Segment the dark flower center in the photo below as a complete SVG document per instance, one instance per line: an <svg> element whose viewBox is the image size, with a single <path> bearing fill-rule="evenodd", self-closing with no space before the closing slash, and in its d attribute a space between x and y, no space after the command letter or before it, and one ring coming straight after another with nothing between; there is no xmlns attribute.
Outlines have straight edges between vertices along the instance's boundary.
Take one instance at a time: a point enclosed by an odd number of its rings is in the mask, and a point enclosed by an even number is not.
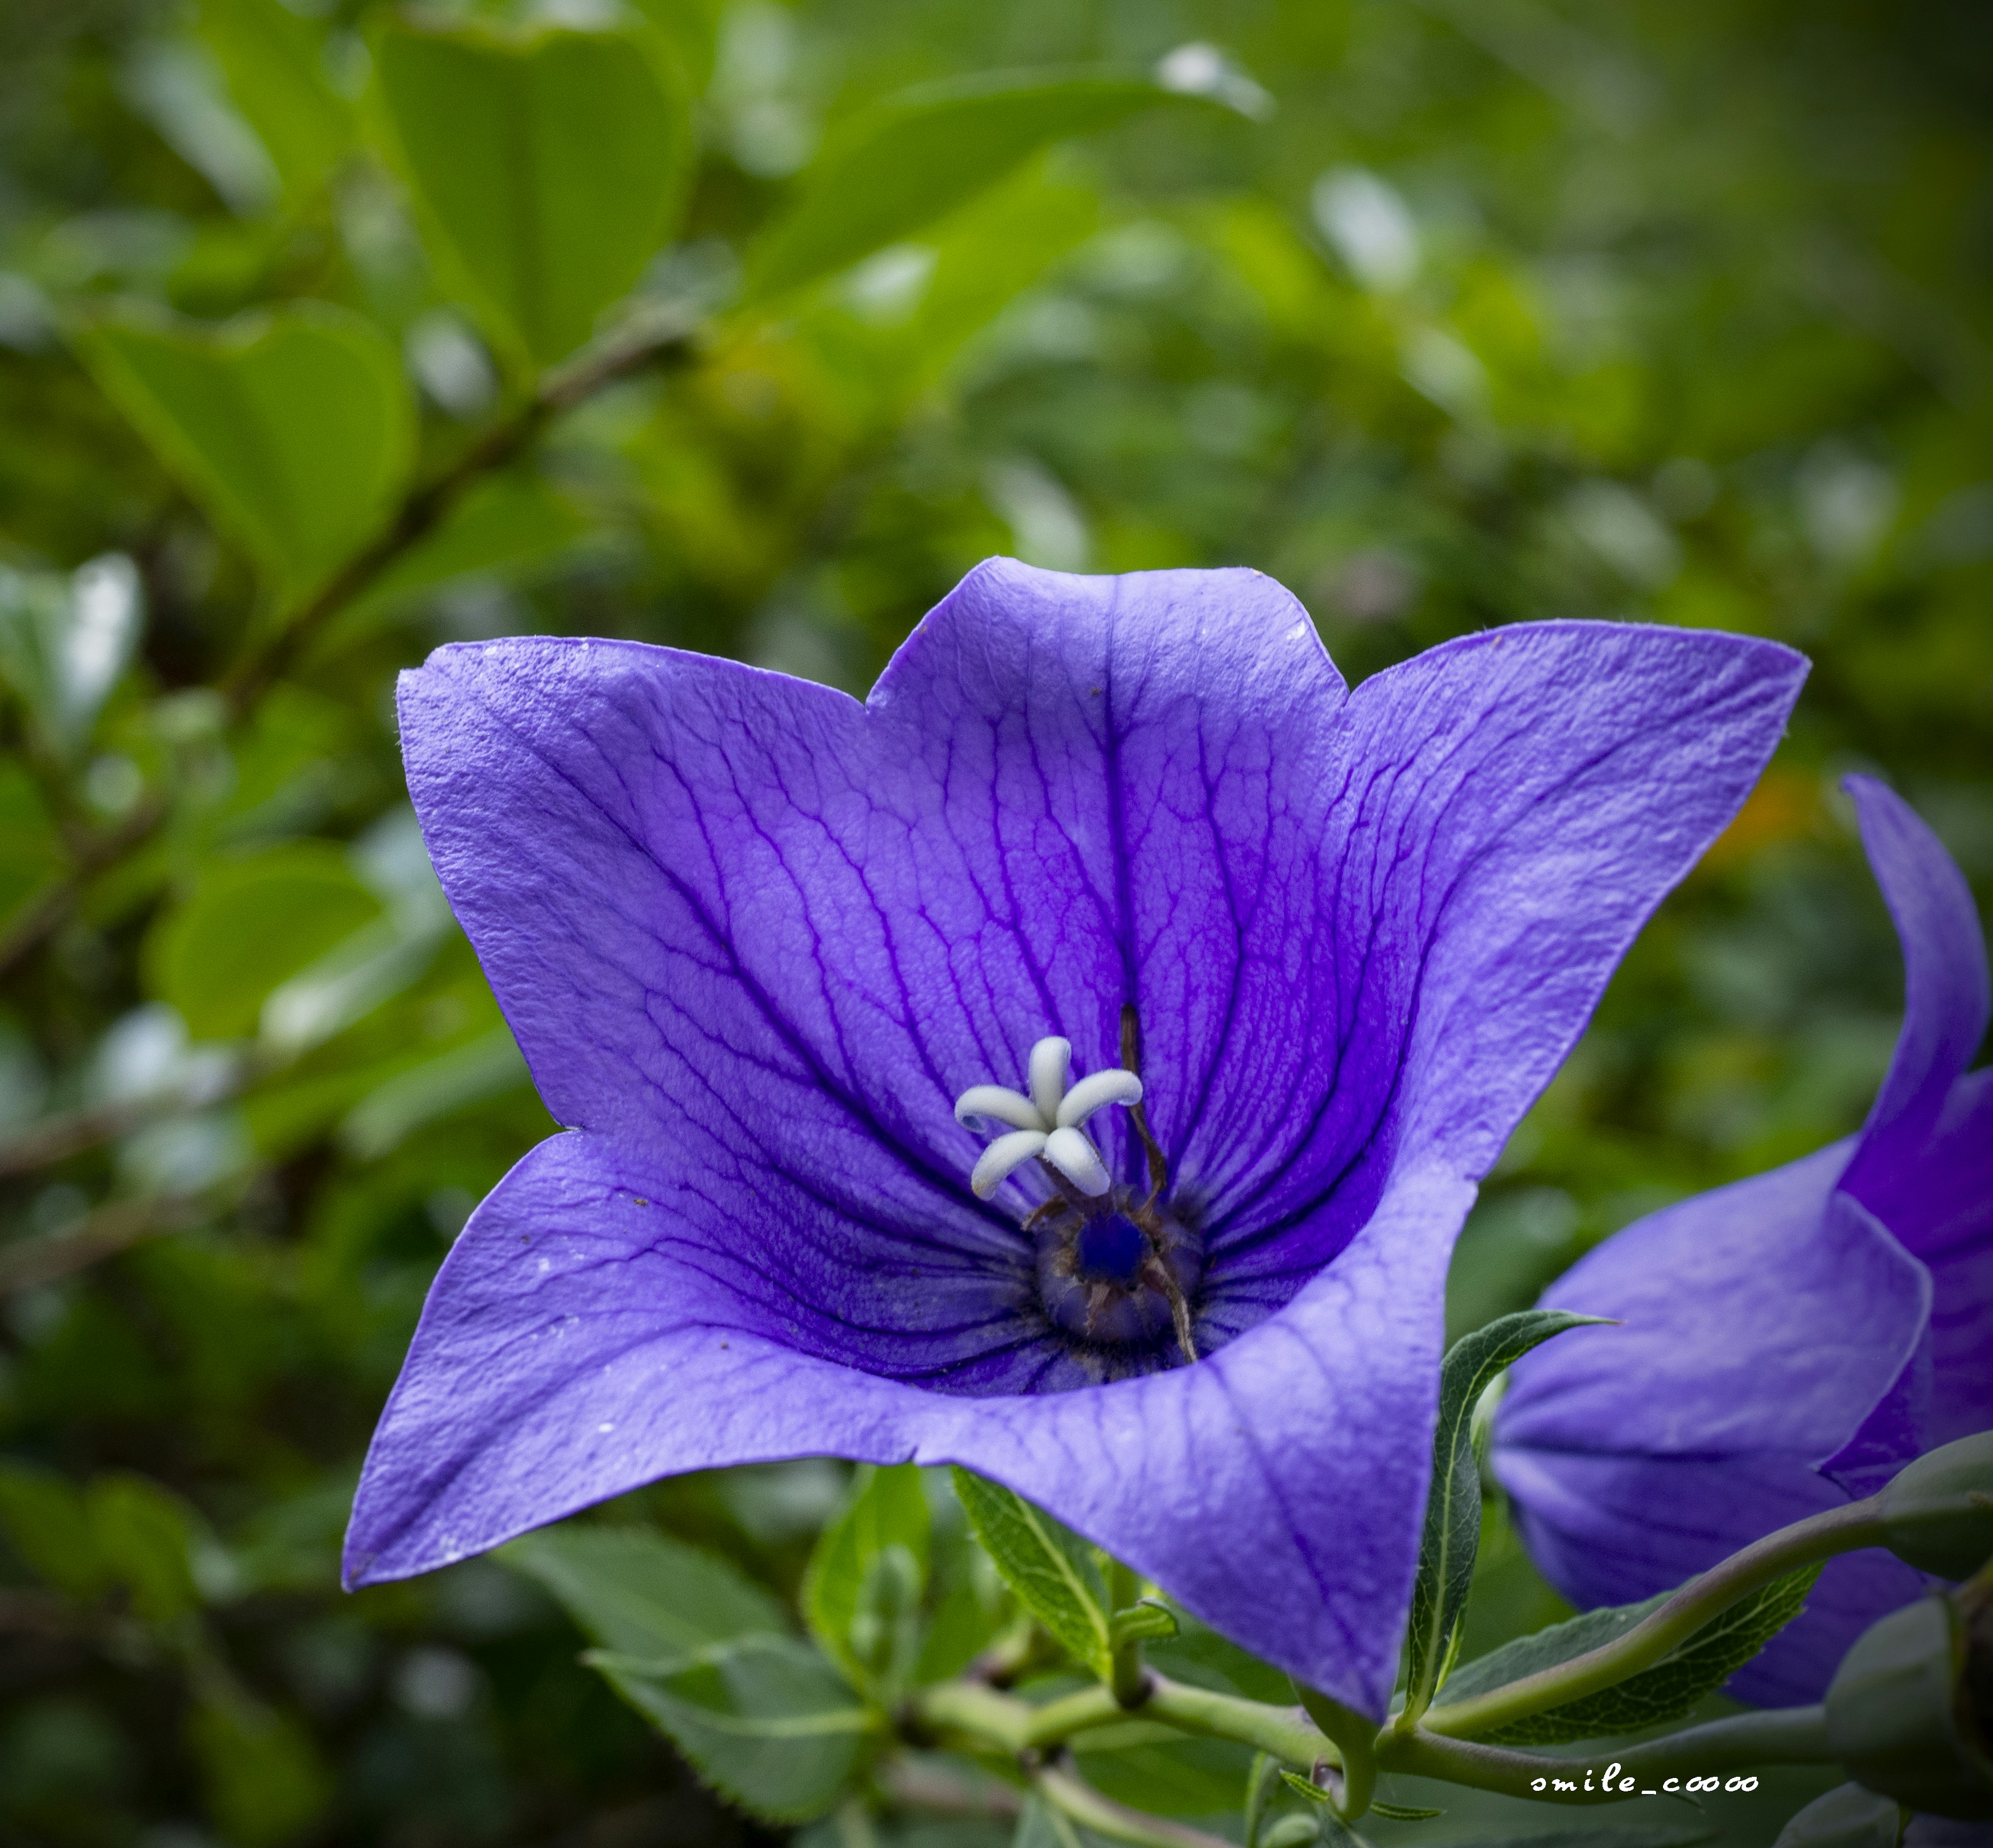
<svg viewBox="0 0 1993 1848"><path fill-rule="evenodd" d="M1202 1255L1195 1237L1164 1208L1120 1187L1092 1212L1070 1207L1040 1221L1036 1267L1042 1306L1049 1320L1067 1335L1092 1345L1177 1347L1202 1271Z"/></svg>

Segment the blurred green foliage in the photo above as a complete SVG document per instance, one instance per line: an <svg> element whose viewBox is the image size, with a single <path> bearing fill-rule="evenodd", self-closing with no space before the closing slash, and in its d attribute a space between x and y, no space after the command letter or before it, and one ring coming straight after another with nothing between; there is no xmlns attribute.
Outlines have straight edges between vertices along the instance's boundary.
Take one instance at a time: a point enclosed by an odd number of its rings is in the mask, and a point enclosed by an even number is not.
<svg viewBox="0 0 1993 1848"><path fill-rule="evenodd" d="M1550 0L569 1L395 7L374 0L12 0L0 13L0 1839L70 1845L729 1842L752 1836L576 1658L555 1549L343 1597L334 1566L354 1471L436 1266L478 1197L550 1124L429 871L398 781L391 678L438 640L529 630L622 634L730 654L862 690L923 609L992 551L1074 570L1246 562L1293 586L1352 678L1479 625L1570 614L1721 626L1793 641L1817 664L1787 746L1741 820L1642 940L1572 1061L1516 1138L1462 1243L1451 1307L1458 1327L1520 1306L1584 1246L1656 1204L1812 1148L1858 1122L1893 1038L1900 968L1834 781L1878 767L1923 808L1983 892L1993 876L1993 20L1970 1L1553 5ZM891 1572L848 1611L800 1584L844 1476L826 1464L668 1484L620 1511L723 1552L873 1674L893 1662ZM1466 1642L1475 1654L1556 1613L1491 1509ZM1239 1767L1135 1741L1102 1773L1191 1814ZM933 1535L954 1636L987 1633L994 1595L968 1566L959 1518ZM925 1567L882 1513L848 1545Z"/></svg>

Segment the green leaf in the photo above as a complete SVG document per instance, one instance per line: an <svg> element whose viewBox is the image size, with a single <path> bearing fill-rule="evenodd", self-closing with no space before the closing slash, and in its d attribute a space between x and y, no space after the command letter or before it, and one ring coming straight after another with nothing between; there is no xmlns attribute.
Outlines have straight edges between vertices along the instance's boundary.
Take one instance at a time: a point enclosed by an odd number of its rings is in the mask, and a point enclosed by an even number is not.
<svg viewBox="0 0 1993 1848"><path fill-rule="evenodd" d="M443 31L396 24L381 34L377 52L381 91L398 157L431 237L490 319L494 336L544 366L589 340L602 311L629 289L671 229L690 145L689 114L638 39L625 34L554 29L510 36L473 27Z"/></svg>
<svg viewBox="0 0 1993 1848"><path fill-rule="evenodd" d="M552 1594L591 1639L605 1648L628 1657L666 1658L749 1635L786 1633L788 1622L778 1600L723 1559L652 1529L631 1525L569 1524L541 1529L509 1542L495 1556L506 1565L535 1580Z"/></svg>
<svg viewBox="0 0 1993 1848"><path fill-rule="evenodd" d="M43 740L60 756L71 758L88 740L94 721L131 658L141 627L143 599L136 569L123 554L110 554L87 562L72 574L26 573L0 566L0 670L32 715Z"/></svg>
<svg viewBox="0 0 1993 1848"><path fill-rule="evenodd" d="M821 1644L860 1686L868 1686L889 1670L895 1653L894 1612L883 1608L887 1600L908 1618L925 1590L930 1557L931 1520L918 1467L904 1464L860 1470L852 1497L840 1515L821 1535L805 1573L801 1597L804 1616ZM901 1570L887 1559L894 1549L903 1556L911 1570Z"/></svg>
<svg viewBox="0 0 1993 1848"><path fill-rule="evenodd" d="M192 1570L193 1533L187 1512L176 1496L146 1477L117 1472L94 1479L87 1497L90 1524L95 1548L109 1575L127 1587L135 1614L150 1622L167 1623L197 1607L201 1600Z"/></svg>
<svg viewBox="0 0 1993 1848"><path fill-rule="evenodd" d="M354 873L343 851L327 842L300 842L281 846L241 860L209 862L191 897L157 924L147 945L146 960L153 992L179 1011L195 1037L234 1037L253 1030L267 995L381 913L380 900Z"/></svg>
<svg viewBox="0 0 1993 1848"><path fill-rule="evenodd" d="M967 79L919 88L882 104L812 166L795 205L762 235L749 254L747 294L750 300L766 299L848 267L868 254L913 234L1002 180L1033 154L1057 141L1105 128L1158 104L1200 101L1145 77L1092 70Z"/></svg>
<svg viewBox="0 0 1993 1848"><path fill-rule="evenodd" d="M1475 1734L1496 1744L1545 1745L1633 1731L1682 1717L1758 1653L1771 1637L1798 1615L1820 1567L1816 1564L1784 1576L1723 1612L1663 1660L1609 1689ZM1670 1592L1634 1605L1597 1611L1521 1638L1457 1670L1448 1685L1449 1700L1464 1702L1584 1654L1624 1635L1673 1595Z"/></svg>
<svg viewBox="0 0 1993 1848"><path fill-rule="evenodd" d="M1471 1588L1481 1528L1481 1488L1470 1429L1474 1409L1485 1390L1514 1361L1557 1334L1605 1319L1539 1309L1505 1316L1457 1341L1443 1361L1438 1414L1434 1438L1434 1468L1410 1624L1407 1714L1414 1720L1426 1710L1443 1681Z"/></svg>
<svg viewBox="0 0 1993 1848"><path fill-rule="evenodd" d="M73 336L77 352L97 383L218 525L244 545L278 587L291 594L313 586L377 529L407 473L412 453L412 408L395 350L371 323L341 309L309 302L250 316L214 327L135 308L105 313L79 326Z"/></svg>
<svg viewBox="0 0 1993 1848"><path fill-rule="evenodd" d="M59 1472L12 1460L0 1461L0 1529L23 1565L51 1586L80 1600L94 1598L104 1588L108 1576L83 1494Z"/></svg>
<svg viewBox="0 0 1993 1848"><path fill-rule="evenodd" d="M318 185L353 143L353 111L326 80L324 26L276 0L200 0L198 29L221 67L233 101L263 145L294 203Z"/></svg>
<svg viewBox="0 0 1993 1848"><path fill-rule="evenodd" d="M1110 1641L1116 1648L1131 1640L1146 1642L1174 1638L1180 1628L1175 1614L1165 1605L1154 1599L1141 1599L1134 1605L1114 1613L1110 1623Z"/></svg>
<svg viewBox="0 0 1993 1848"><path fill-rule="evenodd" d="M1851 1782L1838 1786L1807 1805L1790 1819L1778 1837L1773 1848L1896 1848L1902 1832L1903 1813L1896 1800Z"/></svg>
<svg viewBox="0 0 1993 1848"><path fill-rule="evenodd" d="M1251 1655L1222 1634L1178 1610L1178 1635L1148 1647L1148 1659L1160 1672L1193 1685L1267 1703L1288 1706L1295 1697L1288 1675Z"/></svg>
<svg viewBox="0 0 1993 1848"><path fill-rule="evenodd" d="M401 1070L367 1095L341 1119L338 1135L341 1147L362 1160L374 1160L397 1148L415 1132L458 1112L527 1087L531 1076L509 1027L501 1023Z"/></svg>
<svg viewBox="0 0 1993 1848"><path fill-rule="evenodd" d="M1402 1805L1373 1799L1369 1813L1387 1820L1414 1821L1434 1819L1445 1814L1444 1809Z"/></svg>
<svg viewBox="0 0 1993 1848"><path fill-rule="evenodd" d="M1072 1742L1084 1777L1104 1795L1137 1809L1177 1817L1214 1816L1239 1809L1254 1755L1251 1748L1232 1740L1191 1737L1166 1727L1138 1721L1082 1734Z"/></svg>
<svg viewBox="0 0 1993 1848"><path fill-rule="evenodd" d="M859 1703L832 1665L813 1648L793 1638L763 1635L708 1646L675 1661L655 1662L596 1652L584 1658L603 1673L627 1702L668 1735L705 1781L726 1796L771 1822L802 1822L828 1809L853 1775L882 1721Z"/></svg>
<svg viewBox="0 0 1993 1848"><path fill-rule="evenodd" d="M209 1806L227 1841L243 1848L275 1848L297 1837L323 1811L333 1795L333 1783L309 1733L291 1720L233 1685L212 1686L189 1716L190 1742L203 1774Z"/></svg>
<svg viewBox="0 0 1993 1848"><path fill-rule="evenodd" d="M954 1486L979 1539L1022 1602L1075 1659L1103 1678L1110 1671L1111 1641L1106 1592L1095 1549L1043 1511L1000 1485L957 1467L953 1472Z"/></svg>

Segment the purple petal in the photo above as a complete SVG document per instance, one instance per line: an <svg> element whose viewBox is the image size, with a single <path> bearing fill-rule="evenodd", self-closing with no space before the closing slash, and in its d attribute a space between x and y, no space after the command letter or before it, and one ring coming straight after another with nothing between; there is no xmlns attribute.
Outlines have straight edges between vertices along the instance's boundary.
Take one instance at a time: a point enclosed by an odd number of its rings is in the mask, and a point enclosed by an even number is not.
<svg viewBox="0 0 1993 1848"><path fill-rule="evenodd" d="M689 1226L598 1136L559 1136L530 1153L477 1212L444 1266L368 1459L347 1544L347 1582L367 1583L434 1567L661 1475L710 1465L829 1453L863 1460L963 1463L1035 1498L1140 1570L1160 1578L1197 1614L1338 1697L1380 1714L1392 1686L1427 1471L1424 1443L1380 1444L1378 1433L1429 1429L1440 1329L1434 1310L1451 1238L1472 1195L1465 1182L1429 1173L1402 1180L1345 1257L1280 1316L1201 1364L1088 1392L986 1399L932 1393L819 1358L799 1346L792 1301L777 1297L729 1244L723 1221Z"/></svg>
<svg viewBox="0 0 1993 1848"><path fill-rule="evenodd" d="M1608 1238L1544 1293L1549 1307L1618 1318L1625 1326L1574 1330L1518 1362L1497 1423L1499 1444L1543 1452L1717 1457L1765 1451L1796 1454L1814 1464L1840 1450L1895 1382L1916 1351L1929 1312L1929 1274L1863 1209L1833 1190L1847 1147L1839 1144L1794 1163L1663 1210Z"/></svg>
<svg viewBox="0 0 1993 1848"><path fill-rule="evenodd" d="M1851 777L1846 784L1856 804L1865 849L1902 941L1906 968L1905 1018L1891 1067L1874 1104L1844 1184L1917 1250L1918 1245L1886 1209L1943 1112L1954 1084L1964 1074L1987 1033L1990 1003L1986 950L1974 900L1963 876L1933 833L1902 799L1873 778Z"/></svg>

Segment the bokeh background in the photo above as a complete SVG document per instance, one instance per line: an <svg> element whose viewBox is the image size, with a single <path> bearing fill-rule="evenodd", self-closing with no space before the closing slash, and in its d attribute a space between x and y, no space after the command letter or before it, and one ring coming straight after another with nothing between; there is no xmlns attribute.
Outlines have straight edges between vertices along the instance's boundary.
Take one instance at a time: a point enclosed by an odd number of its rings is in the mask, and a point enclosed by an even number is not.
<svg viewBox="0 0 1993 1848"><path fill-rule="evenodd" d="M398 775L391 678L439 641L529 631L623 635L732 655L862 692L923 610L990 552L1080 572L1246 563L1294 588L1352 680L1464 630L1553 616L1614 617L1776 636L1816 661L1788 742L1742 818L1646 934L1574 1057L1517 1136L1461 1243L1449 1311L1460 1327L1523 1303L1582 1249L1655 1205L1807 1151L1858 1123L1894 1037L1901 968L1836 782L1856 767L1889 777L1932 822L1984 893L1993 863L1993 15L1973 0L1653 0L1594 8L1542 0L631 0L431 9L649 33L693 104L699 140L680 234L643 272L639 307L704 321L689 354L593 395L488 480L480 520L351 603L252 702L226 678L275 607L258 565L79 361L94 314L136 299L208 322L297 299L340 304L391 342L419 406L419 467L444 470L514 401L501 343L432 261L381 143L367 36L391 9L361 0L5 0L0 48L0 1839L154 1848L734 1843L752 1837L575 1658L576 1633L527 1581L487 1561L347 1598L335 1556L357 1465L434 1269L476 1200L550 1124L426 866ZM826 136L903 86L966 73L1069 63L1143 69L1174 52L1229 108L1160 111L1054 146L921 234L770 308L736 308L746 243L796 193ZM842 1480L826 1463L688 1480L641 1497L641 1512L790 1587ZM1469 1652L1557 1611L1496 1523L1485 1551Z"/></svg>

